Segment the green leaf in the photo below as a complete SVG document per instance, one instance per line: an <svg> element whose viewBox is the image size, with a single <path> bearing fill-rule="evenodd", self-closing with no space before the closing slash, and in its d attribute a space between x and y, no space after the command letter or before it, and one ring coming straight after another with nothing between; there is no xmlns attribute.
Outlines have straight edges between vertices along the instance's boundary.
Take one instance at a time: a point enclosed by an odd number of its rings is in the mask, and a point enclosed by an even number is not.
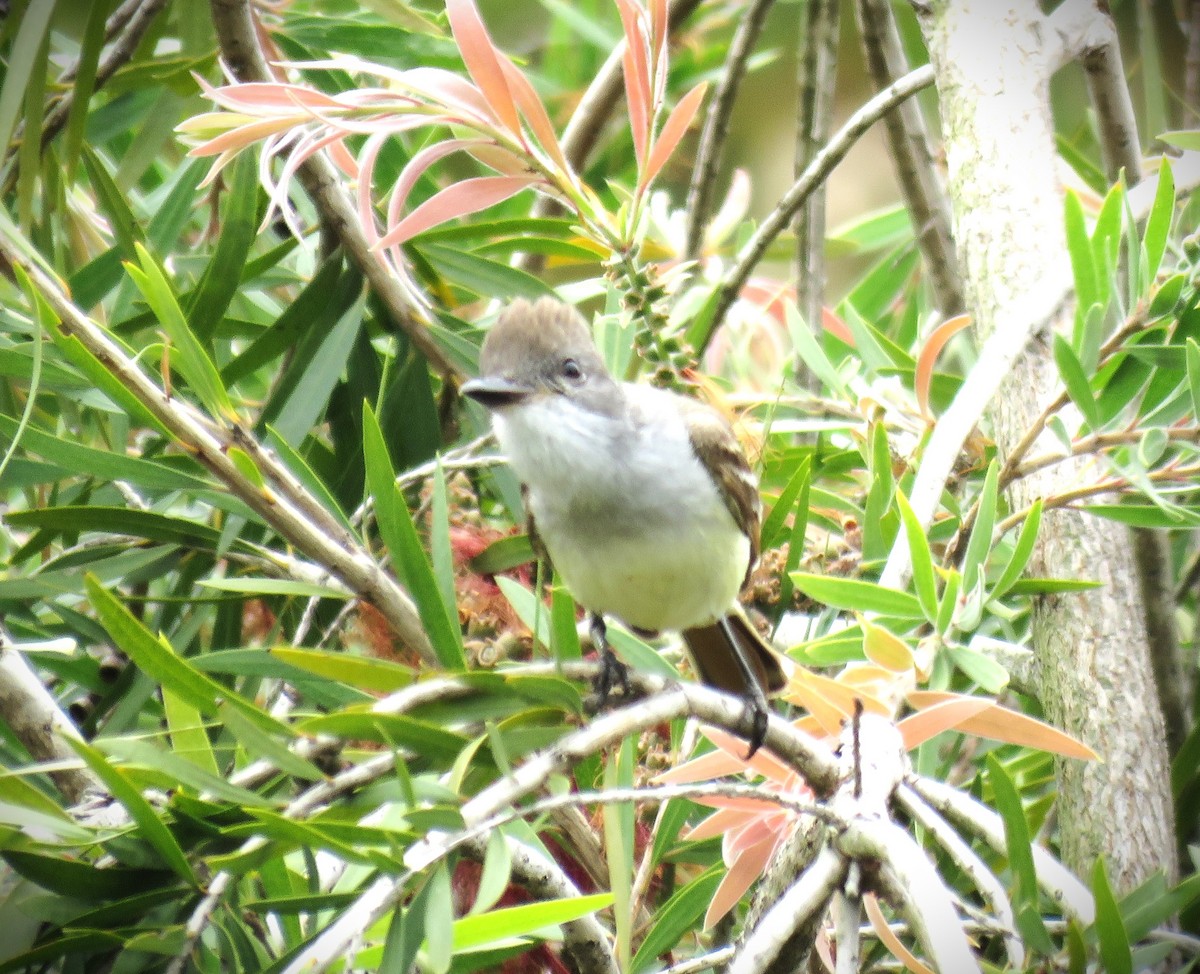
<svg viewBox="0 0 1200 974"><path fill-rule="evenodd" d="M345 600L352 597L346 590L318 584L287 579L250 577L200 579L198 582L200 586L217 590L249 594L276 595L300 598L330 598Z"/></svg>
<svg viewBox="0 0 1200 974"><path fill-rule="evenodd" d="M10 148L13 144L13 136L27 87L36 69L44 69L44 62L39 61L44 39L57 6L57 0L41 0L25 7L8 52L7 66L0 89L0 145ZM26 137L36 137L38 133L26 132Z"/></svg>
<svg viewBox="0 0 1200 974"><path fill-rule="evenodd" d="M936 623L936 629L939 635L944 637L949 630L954 618L962 583L962 575L957 571L952 571L947 574L947 579L939 605Z"/></svg>
<svg viewBox="0 0 1200 974"><path fill-rule="evenodd" d="M1173 222L1175 203L1175 187L1172 168L1169 159L1164 155L1161 160L1155 197L1146 224L1143 241L1146 256L1149 278L1152 282L1160 269Z"/></svg>
<svg viewBox="0 0 1200 974"><path fill-rule="evenodd" d="M213 484L201 476L192 474L165 463L133 457L124 453L93 448L61 435L53 435L35 427L27 427L21 435L21 443L25 452L34 454L69 471L79 472L104 480L122 480L153 490L192 490L211 489ZM0 438L16 438L17 423L11 417L0 415Z"/></svg>
<svg viewBox="0 0 1200 974"><path fill-rule="evenodd" d="M102 781L110 793L126 810L139 829L140 836L156 849L163 860L175 873L192 887L199 887L199 881L181 847L153 808L120 770L112 766L100 752L82 740L67 736L66 740L85 762L90 770Z"/></svg>
<svg viewBox="0 0 1200 974"><path fill-rule="evenodd" d="M551 591L551 600L552 648L556 660L563 661L579 660L583 657L576 620L576 605L569 591L562 585L554 585Z"/></svg>
<svg viewBox="0 0 1200 974"><path fill-rule="evenodd" d="M125 196L116 184L102 160L90 147L85 146L82 157L88 177L100 207L109 221L120 254L127 260L136 260L138 256L136 246L143 238L142 226L131 210Z"/></svg>
<svg viewBox="0 0 1200 974"><path fill-rule="evenodd" d="M469 565L471 571L483 575L494 575L527 564L536 558L528 535L520 534L501 538L491 543L479 554L470 560Z"/></svg>
<svg viewBox="0 0 1200 974"><path fill-rule="evenodd" d="M511 857L504 832L500 829L495 829L490 833L475 898L470 910L471 914L480 914L493 907L508 887L511 879Z"/></svg>
<svg viewBox="0 0 1200 974"><path fill-rule="evenodd" d="M432 568L444 606L456 606L454 561L450 538L450 516L445 475L439 455L433 477L430 506L430 545Z"/></svg>
<svg viewBox="0 0 1200 974"><path fill-rule="evenodd" d="M1014 594L1026 595L1049 594L1057 594L1087 591L1102 587L1099 581L1053 578L1046 578L1030 577L1014 583L1010 590Z"/></svg>
<svg viewBox="0 0 1200 974"><path fill-rule="evenodd" d="M178 881L170 871L141 868L132 869L115 866L99 869L85 862L21 850L12 849L0 851L0 855L17 873L46 890L60 895L93 902L103 902L148 889L176 885Z"/></svg>
<svg viewBox="0 0 1200 974"><path fill-rule="evenodd" d="M936 619L938 610L936 577L928 539L907 499L901 491L896 491L895 498L901 514L909 548L912 567L912 580L923 613L928 621L932 622Z"/></svg>
<svg viewBox="0 0 1200 974"><path fill-rule="evenodd" d="M1096 908L1096 916L1093 928L1098 938L1100 958L1106 974L1133 974L1133 964L1130 941L1119 909L1108 879L1102 859L1097 858L1092 873L1092 887Z"/></svg>
<svg viewBox="0 0 1200 974"><path fill-rule="evenodd" d="M6 520L15 526L38 527L54 530L59 533L92 532L107 534L122 534L161 543L211 551L216 548L221 533L208 525L182 518L149 511L120 507L63 505L59 507L18 511L6 515ZM238 543L235 549L242 553L254 550L244 543Z"/></svg>
<svg viewBox="0 0 1200 974"><path fill-rule="evenodd" d="M1056 364L1069 396L1081 412L1093 431L1098 431L1103 426L1097 404L1082 366L1069 344L1063 336L1056 333L1054 337L1053 351Z"/></svg>
<svg viewBox="0 0 1200 974"><path fill-rule="evenodd" d="M1158 504L1118 503L1120 504L1105 504L1083 505L1079 509L1089 513L1135 527L1175 529L1200 526L1200 507L1183 508L1176 506L1169 510Z"/></svg>
<svg viewBox="0 0 1200 974"><path fill-rule="evenodd" d="M445 245L433 244L423 240L416 247L440 275L476 294L489 299L522 297L533 299L544 296L554 296L554 290L540 278L510 265Z"/></svg>
<svg viewBox="0 0 1200 974"><path fill-rule="evenodd" d="M172 757L178 756L190 762L214 778L219 778L220 774L212 747L200 712L169 689L164 689L162 693L165 714L172 745Z"/></svg>
<svg viewBox="0 0 1200 974"><path fill-rule="evenodd" d="M604 840L615 925L617 959L620 970L629 970L632 953L633 916L630 906L632 883L635 870L634 859L634 844L635 822L634 807L631 802L608 803L602 807ZM631 739L626 737L618 748L611 754L605 767L604 784L606 789L626 789L633 786L634 753Z"/></svg>
<svg viewBox="0 0 1200 974"><path fill-rule="evenodd" d="M446 920L454 914L448 865L442 860L428 879L423 926L426 934L425 951L428 969L434 974L446 974L449 970L453 954L454 925Z"/></svg>
<svg viewBox="0 0 1200 974"><path fill-rule="evenodd" d="M1000 576L990 594L990 599L998 599L1008 592L1020 577L1033 553L1042 516L1043 502L1039 498L1032 506L1022 525L1011 555Z"/></svg>
<svg viewBox="0 0 1200 974"><path fill-rule="evenodd" d="M654 911L652 923L632 961L631 974L638 974L651 968L659 957L672 950L684 935L693 929L699 919L704 913L726 871L722 865L716 865L682 888L675 892L666 904Z"/></svg>
<svg viewBox="0 0 1200 974"><path fill-rule="evenodd" d="M223 172L232 174L220 215L220 233L216 248L187 306L187 317L193 333L201 344L208 345L217 327L242 283L242 276L251 247L257 236L257 218L259 185L258 162L255 154L247 152L242 154Z"/></svg>
<svg viewBox="0 0 1200 974"><path fill-rule="evenodd" d="M1200 151L1200 130L1171 130L1162 132L1158 137L1160 140L1183 150Z"/></svg>
<svg viewBox="0 0 1200 974"><path fill-rule="evenodd" d="M1038 943L1048 939L1038 911L1038 885L1028 824L1020 796L1013 781L993 753L986 755L988 778L995 795L996 808L1004 822L1009 865L1017 882L1013 900L1014 908L1023 913L1026 922L1033 921L1035 929L1039 927Z"/></svg>
<svg viewBox="0 0 1200 974"><path fill-rule="evenodd" d="M416 674L409 668L390 660L354 655L349 653L286 647L274 647L269 651L272 656L298 668L336 682L374 693L388 694L409 685L415 680Z"/></svg>
<svg viewBox="0 0 1200 974"><path fill-rule="evenodd" d="M445 604L431 565L403 496L396 485L392 466L379 424L369 404L364 401L363 408L364 451L368 484L375 501L376 521L385 544L393 560L393 566L409 589L438 658L445 668L460 670L466 668L461 632L457 622L457 606Z"/></svg>
<svg viewBox="0 0 1200 974"><path fill-rule="evenodd" d="M1195 339L1189 336L1186 340L1185 346L1186 352L1186 365L1189 391L1192 403L1193 416L1200 417L1200 346Z"/></svg>
<svg viewBox="0 0 1200 974"><path fill-rule="evenodd" d="M119 648L151 679L174 692L185 702L207 716L216 717L220 715L220 703L224 702L267 733L291 735L290 729L229 688L201 673L175 654L166 641L154 636L90 573L85 580L88 596L101 623Z"/></svg>
<svg viewBox="0 0 1200 974"><path fill-rule="evenodd" d="M905 592L886 588L875 583L856 579L838 578L801 572L792 572L791 577L796 588L817 601L835 608L863 612L874 612L882 615L903 618L920 619L924 618L921 605L917 598Z"/></svg>
<svg viewBox="0 0 1200 974"><path fill-rule="evenodd" d="M846 387L833 363L829 359L816 336L815 330L820 327L820 323L805 323L793 301L785 301L784 306L789 336L796 355L830 392L840 396L846 394Z"/></svg>
<svg viewBox="0 0 1200 974"><path fill-rule="evenodd" d="M811 460L806 457L798 464L777 500L763 521L761 532L761 541L763 549L773 548L781 544L787 531L786 518L795 509L797 498L810 482Z"/></svg>
<svg viewBox="0 0 1200 974"><path fill-rule="evenodd" d="M465 952L520 938L545 936L558 933L549 929L610 907L614 898L609 892L532 903L467 916L453 922L453 949L455 953Z"/></svg>
<svg viewBox="0 0 1200 974"><path fill-rule="evenodd" d="M289 748L272 734L264 731L261 722L252 718L233 700L219 701L218 710L219 722L236 738L246 752L254 758L264 758L284 773L305 781L322 781L325 777L324 773L312 763ZM287 736L291 736L291 730L287 729Z"/></svg>
<svg viewBox="0 0 1200 974"><path fill-rule="evenodd" d="M175 354L172 363L214 417L222 419L236 419L236 413L214 365L188 324L163 271L150 253L140 243L135 245L141 268L126 262L126 271L132 278L169 338Z"/></svg>
<svg viewBox="0 0 1200 974"><path fill-rule="evenodd" d="M1084 311L1095 304L1104 304L1097 281L1097 271L1095 266L1082 205L1078 196L1074 191L1068 190L1065 196L1065 221L1068 250L1071 262L1079 308Z"/></svg>
<svg viewBox="0 0 1200 974"><path fill-rule="evenodd" d="M1003 691L1009 683L1009 673L1004 667L989 656L968 647L952 645L946 649L955 666L987 693L995 695Z"/></svg>
<svg viewBox="0 0 1200 974"><path fill-rule="evenodd" d="M992 535L996 520L999 465L994 459L989 465L978 500L978 514L974 523L962 564L963 591L972 592L983 578L992 543Z"/></svg>

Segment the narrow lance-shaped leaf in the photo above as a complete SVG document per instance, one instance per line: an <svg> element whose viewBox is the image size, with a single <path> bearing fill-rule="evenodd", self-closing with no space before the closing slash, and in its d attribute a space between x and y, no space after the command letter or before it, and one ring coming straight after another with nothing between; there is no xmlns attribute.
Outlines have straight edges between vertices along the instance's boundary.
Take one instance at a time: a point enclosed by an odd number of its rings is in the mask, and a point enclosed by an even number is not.
<svg viewBox="0 0 1200 974"><path fill-rule="evenodd" d="M627 103L630 115L630 123L639 173L646 163L652 117L651 88L648 60L648 45L641 19L641 11L632 0L617 0L625 35L624 68L624 79Z"/></svg>
<svg viewBox="0 0 1200 974"><path fill-rule="evenodd" d="M135 246L141 267L125 264L127 270L171 341L175 355L174 365L214 417L232 418L236 415L216 368L188 324L169 284L157 262L139 242Z"/></svg>
<svg viewBox="0 0 1200 974"><path fill-rule="evenodd" d="M1107 876L1103 860L1098 858L1094 866L1092 876L1092 888L1096 904L1096 917L1094 928L1098 938L1103 969L1109 974L1132 974L1133 962L1130 943L1121 913Z"/></svg>
<svg viewBox="0 0 1200 974"><path fill-rule="evenodd" d="M374 245L376 250L401 244L431 227L487 208L509 198L540 180L538 176L494 176L490 177L478 177L461 181L439 192L412 211Z"/></svg>
<svg viewBox="0 0 1200 974"><path fill-rule="evenodd" d="M502 56L495 48L472 0L447 0L446 9L455 41L468 71L496 116L512 135L521 138L519 118L500 60Z"/></svg>
<svg viewBox="0 0 1200 974"><path fill-rule="evenodd" d="M992 537L996 516L998 484L998 464L994 459L988 469L977 503L978 511L962 564L963 590L970 593L976 586L984 569L991 549Z"/></svg>
<svg viewBox="0 0 1200 974"><path fill-rule="evenodd" d="M466 668L455 606L445 604L431 565L403 496L396 486L394 473L380 426L373 410L364 401L363 410L364 453L368 484L376 506L376 522L393 561L393 566L408 587L430 639L443 665L454 670Z"/></svg>
<svg viewBox="0 0 1200 974"><path fill-rule="evenodd" d="M932 621L937 617L937 586L932 557L928 539L906 497L898 490L895 495L897 504L901 514L909 549L914 587L923 612L927 620Z"/></svg>
<svg viewBox="0 0 1200 974"><path fill-rule="evenodd" d="M929 405L929 395L937 359L945 346L953 336L973 322L972 316L963 314L952 317L935 328L921 347L916 365L914 379L914 391L920 411L927 418L932 416Z"/></svg>
<svg viewBox="0 0 1200 974"><path fill-rule="evenodd" d="M1193 416L1200 417L1200 347L1194 338L1188 337L1186 341L1186 366L1193 411Z"/></svg>
<svg viewBox="0 0 1200 974"><path fill-rule="evenodd" d="M664 164L673 152L691 124L707 91L707 83L701 83L689 91L681 100L669 116L651 150L643 172L639 180L639 189L645 189L653 181Z"/></svg>
<svg viewBox="0 0 1200 974"><path fill-rule="evenodd" d="M566 159L554 128L542 100L523 72L505 56L501 55L500 62L509 86L509 90L541 146L559 166L564 173L570 172L571 168Z"/></svg>
<svg viewBox="0 0 1200 974"><path fill-rule="evenodd" d="M154 681L176 693L180 699L202 713L212 717L219 716L221 703L236 709L262 732L291 735L290 729L232 690L200 672L174 653L166 643L153 635L92 575L88 575L85 582L89 599L101 623L112 638L115 645L133 660L137 667Z"/></svg>
<svg viewBox="0 0 1200 974"><path fill-rule="evenodd" d="M168 866L193 887L199 887L199 881L178 842L150 804L120 770L112 766L101 753L80 739L66 737L67 741L77 752L91 771L100 779L119 803L124 807L138 827L140 836L158 852Z"/></svg>

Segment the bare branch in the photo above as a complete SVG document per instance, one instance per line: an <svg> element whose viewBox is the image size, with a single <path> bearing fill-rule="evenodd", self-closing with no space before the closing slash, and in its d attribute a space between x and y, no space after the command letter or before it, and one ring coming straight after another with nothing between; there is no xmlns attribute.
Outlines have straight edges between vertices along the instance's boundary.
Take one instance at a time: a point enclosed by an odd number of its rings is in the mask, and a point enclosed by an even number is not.
<svg viewBox="0 0 1200 974"><path fill-rule="evenodd" d="M751 0L747 9L739 15L736 30L727 53L719 85L710 103L699 142L686 202L687 222L684 253L686 259L693 260L699 257L711 209L712 191L729 127L729 121L740 84L744 76L747 62L774 0Z"/></svg>
<svg viewBox="0 0 1200 974"><path fill-rule="evenodd" d="M66 743L66 738L80 739L79 730L59 706L6 631L0 626L0 716L35 761L55 764L48 774L70 805L78 804L91 794L106 794L105 786L88 770L80 766L79 755Z"/></svg>
<svg viewBox="0 0 1200 974"><path fill-rule="evenodd" d="M1142 161L1135 114L1122 60L1117 32L1105 2L1103 10L1097 0L1067 0L1046 18L1048 26L1059 35L1064 54L1071 59L1080 59L1085 70L1089 92L1100 128L1100 144L1108 180L1115 183L1123 170L1130 187L1141 180Z"/></svg>
<svg viewBox="0 0 1200 974"><path fill-rule="evenodd" d="M721 289L713 317L712 331L719 326L756 266L765 254L771 242L782 232L814 190L823 182L856 142L873 124L906 99L934 82L933 69L927 65L915 70L872 98L856 111L817 156L805 172L785 194L740 252Z"/></svg>
<svg viewBox="0 0 1200 974"><path fill-rule="evenodd" d="M936 307L946 316L963 311L965 302L952 231L950 208L941 176L936 167L929 133L919 104L913 99L901 105L884 119L893 162L929 275ZM859 0L856 7L867 67L876 88L881 89L909 70L892 7L888 0Z"/></svg>
<svg viewBox="0 0 1200 974"><path fill-rule="evenodd" d="M798 113L794 167L796 177L801 176L817 155L827 139L832 121L836 73L837 48L840 31L840 4L834 0L815 0L806 5L806 19L800 41ZM826 193L823 183L797 213L794 226L796 241L796 260L795 281L798 307L805 326L816 334L821 331L825 289L826 267L825 257ZM810 388L817 388L819 384L797 356L796 365L801 383Z"/></svg>

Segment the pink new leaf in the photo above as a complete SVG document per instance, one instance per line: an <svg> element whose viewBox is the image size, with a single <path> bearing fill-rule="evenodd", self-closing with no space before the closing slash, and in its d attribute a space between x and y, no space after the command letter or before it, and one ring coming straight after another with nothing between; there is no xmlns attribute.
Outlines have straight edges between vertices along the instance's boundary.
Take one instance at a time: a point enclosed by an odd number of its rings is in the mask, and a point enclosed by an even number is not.
<svg viewBox="0 0 1200 974"><path fill-rule="evenodd" d="M730 910L738 902L764 870L776 846L776 839L768 838L753 847L742 852L731 866L717 889L705 915L704 926L707 930Z"/></svg>
<svg viewBox="0 0 1200 974"><path fill-rule="evenodd" d="M929 336L921 350L916 367L914 381L914 390L921 413L928 419L932 419L929 407L929 395L936 362L942 350L951 338L961 330L972 323L972 316L962 314L951 318L939 325Z"/></svg>
<svg viewBox="0 0 1200 974"><path fill-rule="evenodd" d="M542 148L548 153L564 172L570 171L558 138L541 98L523 73L506 57L501 56L500 62L508 82L510 91Z"/></svg>
<svg viewBox="0 0 1200 974"><path fill-rule="evenodd" d="M446 8L454 38L467 69L475 83L486 99L493 113L514 136L521 139L521 132L517 108L510 92L501 63L502 56L496 49L475 7L473 0L447 0Z"/></svg>
<svg viewBox="0 0 1200 974"><path fill-rule="evenodd" d="M651 98L651 84L648 62L648 45L642 21L642 12L632 0L617 0L625 35L624 70L624 80L632 133L639 172L644 166L647 154L652 113Z"/></svg>
<svg viewBox="0 0 1200 974"><path fill-rule="evenodd" d="M537 176L496 176L467 179L439 192L416 208L380 240L373 249L388 248L404 242L438 224L485 209L507 199L539 180Z"/></svg>
<svg viewBox="0 0 1200 974"><path fill-rule="evenodd" d="M698 85L689 91L681 100L669 116L651 150L644 170L639 181L639 188L644 190L654 179L666 161L673 152L691 124L707 91L707 82Z"/></svg>

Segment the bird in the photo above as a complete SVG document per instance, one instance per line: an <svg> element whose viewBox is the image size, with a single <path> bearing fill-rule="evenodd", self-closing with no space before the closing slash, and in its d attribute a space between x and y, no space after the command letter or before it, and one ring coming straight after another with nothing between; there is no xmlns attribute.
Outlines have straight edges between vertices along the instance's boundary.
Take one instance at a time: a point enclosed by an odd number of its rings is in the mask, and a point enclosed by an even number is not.
<svg viewBox="0 0 1200 974"><path fill-rule="evenodd" d="M782 690L787 679L779 657L748 620L736 600L759 556L761 507L756 478L728 420L710 405L665 389L617 380L609 373L582 315L571 305L551 297L510 302L487 333L481 349L479 377L464 383L461 392L487 408L498 444L521 483L530 538L589 617L590 634L603 664L596 685L603 701L617 683L627 686L628 673L608 645L606 618L615 618L643 636L679 632L702 683L742 698L751 757L762 744L767 729L768 695Z"/></svg>

